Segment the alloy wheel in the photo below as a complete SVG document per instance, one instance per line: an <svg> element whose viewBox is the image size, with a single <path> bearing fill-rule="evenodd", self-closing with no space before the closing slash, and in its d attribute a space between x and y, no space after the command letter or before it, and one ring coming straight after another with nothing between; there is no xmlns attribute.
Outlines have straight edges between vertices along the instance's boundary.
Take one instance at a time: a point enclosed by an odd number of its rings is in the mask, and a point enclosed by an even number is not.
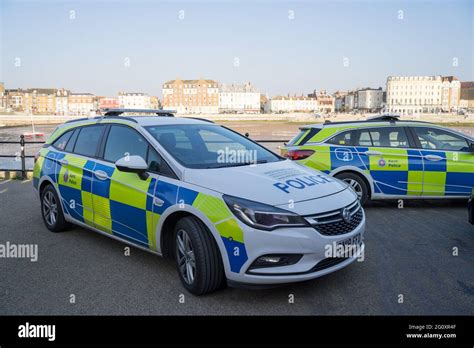
<svg viewBox="0 0 474 348"><path fill-rule="evenodd" d="M176 253L179 270L184 280L188 284L193 284L196 274L196 265L192 242L188 234L185 230L181 229L177 232L176 239Z"/></svg>
<svg viewBox="0 0 474 348"><path fill-rule="evenodd" d="M48 191L44 194L43 199L43 212L45 220L49 226L54 226L58 218L58 208L56 199L51 191Z"/></svg>

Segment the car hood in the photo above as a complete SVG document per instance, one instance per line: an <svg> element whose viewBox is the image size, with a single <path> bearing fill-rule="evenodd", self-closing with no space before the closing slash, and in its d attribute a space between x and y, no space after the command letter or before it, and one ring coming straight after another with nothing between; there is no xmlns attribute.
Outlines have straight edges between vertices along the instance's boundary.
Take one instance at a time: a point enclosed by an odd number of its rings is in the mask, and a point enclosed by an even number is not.
<svg viewBox="0 0 474 348"><path fill-rule="evenodd" d="M254 165L209 169L186 169L183 177L183 181L222 193L276 206L290 203L315 199L335 194L347 188L346 184L321 172L309 168L289 160Z"/></svg>

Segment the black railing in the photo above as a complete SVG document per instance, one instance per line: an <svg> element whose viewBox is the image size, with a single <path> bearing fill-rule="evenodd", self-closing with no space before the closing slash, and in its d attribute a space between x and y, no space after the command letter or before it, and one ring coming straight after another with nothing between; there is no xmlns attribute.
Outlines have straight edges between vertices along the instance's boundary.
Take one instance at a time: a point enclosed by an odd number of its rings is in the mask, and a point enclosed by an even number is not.
<svg viewBox="0 0 474 348"><path fill-rule="evenodd" d="M16 144L20 145L20 150L19 154L11 155L0 155L0 158L18 158L21 162L21 168L20 170L22 174L22 179L25 180L27 176L27 172L30 172L34 170L26 167L26 158L33 158L36 156L30 155L26 155L25 150L25 145L32 144L44 144L46 141L26 141L24 135L20 135L20 141L0 141L0 145L3 144ZM17 169L7 168L1 168L0 166L0 171L18 171Z"/></svg>
<svg viewBox="0 0 474 348"><path fill-rule="evenodd" d="M0 141L0 145L5 144L16 144L20 145L20 150L19 154L11 155L4 155L0 154L0 158L18 158L21 162L21 166L20 170L22 174L22 179L25 180L27 176L27 172L31 172L34 170L31 168L26 168L26 158L33 158L36 156L30 155L26 155L25 150L25 145L32 144L44 144L46 141L26 141L24 135L20 135L20 141ZM289 140L273 139L263 139L261 140L255 140L256 142L261 143L287 143ZM0 167L0 171L18 171L18 169L8 168L4 168Z"/></svg>

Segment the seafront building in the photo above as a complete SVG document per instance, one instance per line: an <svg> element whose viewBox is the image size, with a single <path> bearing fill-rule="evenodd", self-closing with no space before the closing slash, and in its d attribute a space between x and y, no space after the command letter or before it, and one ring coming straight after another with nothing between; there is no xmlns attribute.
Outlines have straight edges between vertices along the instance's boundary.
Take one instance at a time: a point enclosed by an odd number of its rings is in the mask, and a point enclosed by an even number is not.
<svg viewBox="0 0 474 348"><path fill-rule="evenodd" d="M308 97L316 99L318 108L317 111L321 113L333 113L335 110L335 99L332 95L328 94L326 90L322 90L318 92L317 93L315 89L312 94L308 94Z"/></svg>
<svg viewBox="0 0 474 348"><path fill-rule="evenodd" d="M465 109L474 109L474 81L471 81L467 82L462 82L461 85L460 106L461 107Z"/></svg>
<svg viewBox="0 0 474 348"><path fill-rule="evenodd" d="M381 86L377 89L371 88L365 88L357 90L357 110L364 112L378 112L382 109L383 101L383 95L384 93Z"/></svg>
<svg viewBox="0 0 474 348"><path fill-rule="evenodd" d="M122 91L118 93L118 103L120 108L137 109L151 109L151 99L149 95L145 93L130 93Z"/></svg>
<svg viewBox="0 0 474 348"><path fill-rule="evenodd" d="M68 106L70 115L85 116L89 116L97 109L95 103L95 96L90 93L70 93L68 97Z"/></svg>
<svg viewBox="0 0 474 348"><path fill-rule="evenodd" d="M461 83L455 76L438 76L389 76L387 80L387 111L408 115L423 113L453 112L457 110L459 106Z"/></svg>
<svg viewBox="0 0 474 348"><path fill-rule="evenodd" d="M250 82L243 85L233 85L221 84L219 87L219 113L260 113L260 101L261 95Z"/></svg>
<svg viewBox="0 0 474 348"><path fill-rule="evenodd" d="M162 87L163 101L163 108L174 110L178 113L185 114L217 114L219 111L219 86L218 82L210 79L186 80L177 79L165 82Z"/></svg>
<svg viewBox="0 0 474 348"><path fill-rule="evenodd" d="M119 100L118 98L112 97L98 97L98 109L115 109L120 107Z"/></svg>
<svg viewBox="0 0 474 348"><path fill-rule="evenodd" d="M266 113L277 113L300 112L314 112L318 110L318 104L317 99L312 97L298 96L277 96L268 100L265 105L264 109Z"/></svg>

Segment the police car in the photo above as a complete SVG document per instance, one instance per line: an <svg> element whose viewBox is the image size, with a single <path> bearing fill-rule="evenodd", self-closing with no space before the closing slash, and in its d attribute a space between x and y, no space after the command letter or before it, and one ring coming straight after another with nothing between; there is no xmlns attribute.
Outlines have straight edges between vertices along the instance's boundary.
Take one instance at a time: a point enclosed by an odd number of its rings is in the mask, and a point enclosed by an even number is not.
<svg viewBox="0 0 474 348"><path fill-rule="evenodd" d="M401 121L396 115L383 115L365 121L324 123L304 127L282 150L282 155L307 166L316 169L347 182L358 194L363 205L368 199L431 198L468 198L474 186L474 140L466 135L447 128L424 122L414 121Z"/></svg>
<svg viewBox="0 0 474 348"><path fill-rule="evenodd" d="M309 280L343 268L363 255L364 244L362 239L365 227L364 213L355 193L343 182L283 158L232 130L205 120L173 117L172 113L160 110L135 110L118 109L107 111L104 116L67 122L56 129L38 155L35 163L33 183L39 194L43 219L47 228L54 232L64 231L72 223L147 250L158 255L175 259L179 275L185 288L193 294L206 294L227 283L231 285L258 286Z"/></svg>

